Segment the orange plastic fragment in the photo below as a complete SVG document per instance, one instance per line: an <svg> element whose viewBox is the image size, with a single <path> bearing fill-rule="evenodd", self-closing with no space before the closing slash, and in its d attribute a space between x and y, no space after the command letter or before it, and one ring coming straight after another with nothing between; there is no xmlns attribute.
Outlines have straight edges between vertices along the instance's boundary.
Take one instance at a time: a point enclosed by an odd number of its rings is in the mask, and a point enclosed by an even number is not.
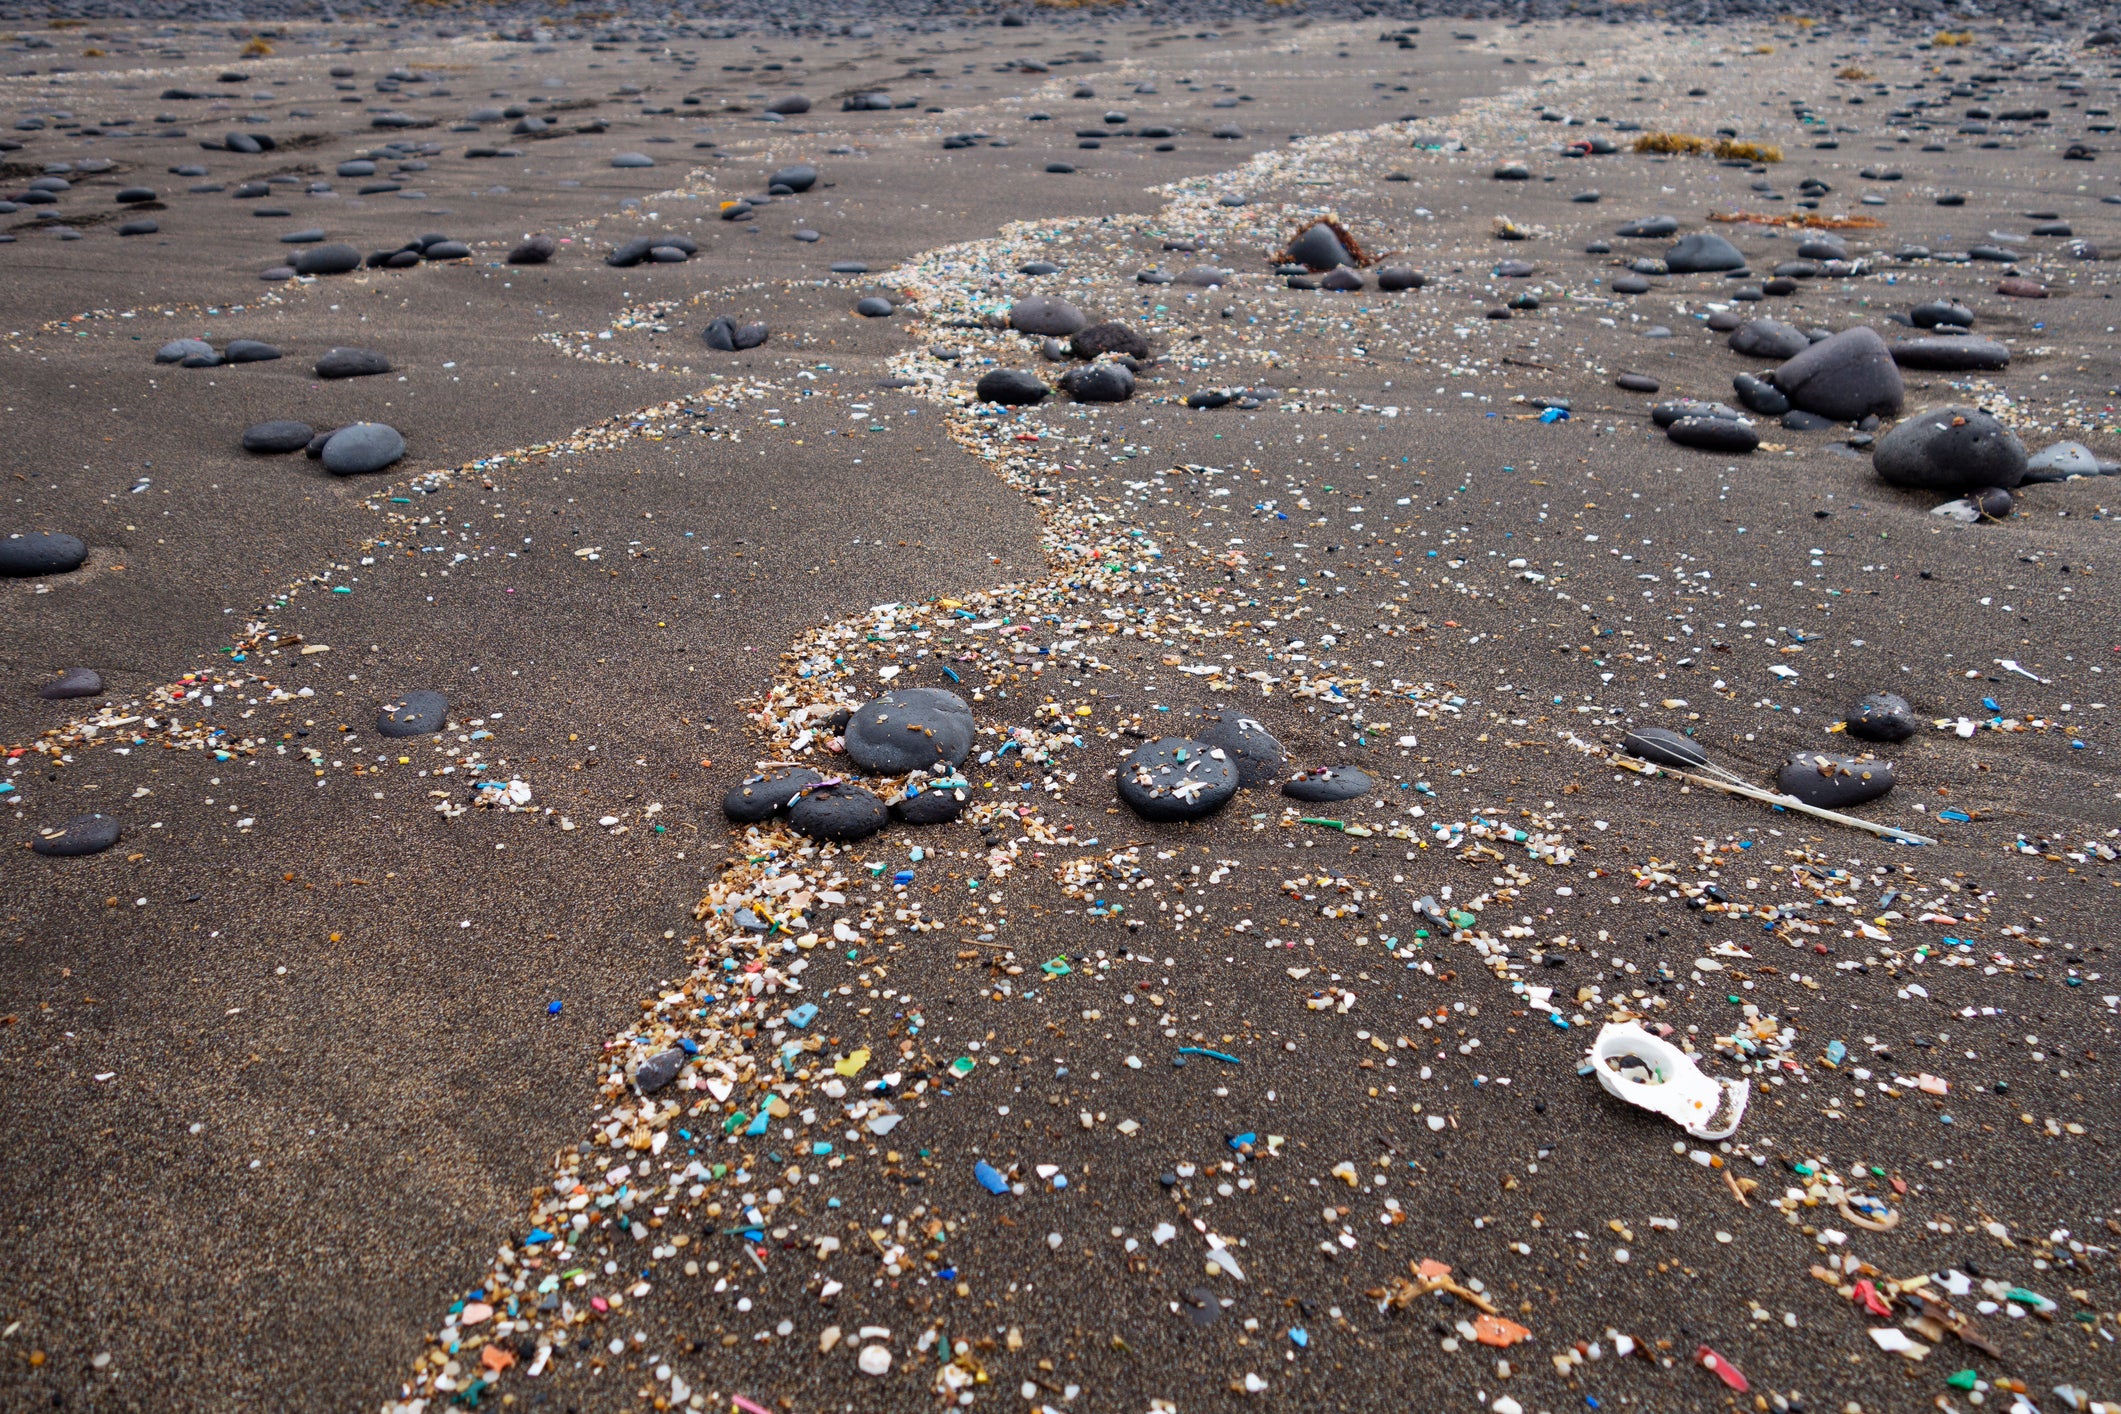
<svg viewBox="0 0 2121 1414"><path fill-rule="evenodd" d="M518 1361L515 1354L499 1344L490 1343L481 1350L481 1362L487 1368L497 1373L508 1369Z"/></svg>
<svg viewBox="0 0 2121 1414"><path fill-rule="evenodd" d="M1430 1258L1425 1258L1417 1266L1416 1270L1418 1275L1426 1279L1435 1279L1449 1276L1452 1270L1450 1266Z"/></svg>
<svg viewBox="0 0 2121 1414"><path fill-rule="evenodd" d="M1505 1318L1483 1314L1474 1321L1475 1339L1482 1344L1502 1349L1529 1338L1531 1333L1527 1328Z"/></svg>
<svg viewBox="0 0 2121 1414"><path fill-rule="evenodd" d="M1699 1362L1719 1377L1727 1386L1740 1393L1748 1391L1749 1385L1743 1374L1724 1357L1705 1345L1697 1347L1696 1357Z"/></svg>

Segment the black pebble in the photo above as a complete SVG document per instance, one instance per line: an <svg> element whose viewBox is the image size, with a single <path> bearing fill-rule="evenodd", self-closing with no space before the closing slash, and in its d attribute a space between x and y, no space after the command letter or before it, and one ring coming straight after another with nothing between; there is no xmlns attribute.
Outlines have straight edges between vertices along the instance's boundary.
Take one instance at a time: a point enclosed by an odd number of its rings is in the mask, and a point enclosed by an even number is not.
<svg viewBox="0 0 2121 1414"><path fill-rule="evenodd" d="M242 434L241 444L246 451L259 454L275 454L302 450L316 434L308 424L290 420L276 420L253 425Z"/></svg>
<svg viewBox="0 0 2121 1414"><path fill-rule="evenodd" d="M980 401L1012 406L1033 405L1043 400L1049 393L1048 387L1037 375L1026 370L996 369L983 374L976 385L976 396Z"/></svg>
<svg viewBox="0 0 2121 1414"><path fill-rule="evenodd" d="M791 826L806 837L827 842L848 842L869 836L884 828L889 816L883 801L873 793L858 785L844 783L815 788L804 793L792 803L788 813Z"/></svg>
<svg viewBox="0 0 2121 1414"><path fill-rule="evenodd" d="M332 348L318 359L314 371L319 378L330 380L379 375L390 372L392 366L386 357L372 350L350 347Z"/></svg>
<svg viewBox="0 0 2121 1414"><path fill-rule="evenodd" d="M390 738L401 738L441 733L446 723L449 709L447 699L440 693L429 690L414 690L400 695L394 702L386 703L377 711L376 728L379 735Z"/></svg>
<svg viewBox="0 0 2121 1414"><path fill-rule="evenodd" d="M654 1093L674 1080L687 1059L687 1053L681 1048L673 1047L649 1057L640 1062L634 1073L634 1084L641 1095Z"/></svg>
<svg viewBox="0 0 2121 1414"><path fill-rule="evenodd" d="M1895 782L1891 762L1867 761L1815 752L1801 752L1792 756L1777 772L1777 788L1807 804L1828 809L1843 809L1881 797L1891 790Z"/></svg>
<svg viewBox="0 0 2121 1414"><path fill-rule="evenodd" d="M31 847L37 854L54 857L71 857L98 853L115 845L120 838L121 828L118 821L99 812L74 817L56 828L41 828Z"/></svg>
<svg viewBox="0 0 2121 1414"><path fill-rule="evenodd" d="M799 791L824 779L818 772L805 767L777 767L748 777L731 787L723 801L724 814L730 821L740 824L757 823L784 811Z"/></svg>
<svg viewBox="0 0 2121 1414"><path fill-rule="evenodd" d="M1117 790L1120 799L1145 819L1161 821L1195 819L1216 811L1234 795L1239 780L1236 766L1221 752L1201 741L1169 736L1144 744L1129 755L1120 767Z"/></svg>
<svg viewBox="0 0 2121 1414"><path fill-rule="evenodd" d="M901 823L911 825L927 825L945 823L955 820L962 814L969 800L968 786L960 779L951 779L918 785L918 794L910 793L915 787L909 786L909 794L889 806L890 814Z"/></svg>
<svg viewBox="0 0 2121 1414"><path fill-rule="evenodd" d="M1868 695L1859 700L1847 717L1846 728L1849 735L1872 741L1897 742L1914 736L1922 724L1906 700L1896 694L1879 693Z"/></svg>
<svg viewBox="0 0 2121 1414"><path fill-rule="evenodd" d="M1314 768L1283 784L1281 793L1290 798L1312 803L1330 803L1356 798L1372 789L1374 782L1366 772L1351 766Z"/></svg>
<svg viewBox="0 0 2121 1414"><path fill-rule="evenodd" d="M1221 749L1237 769L1240 786L1256 787L1278 777L1285 765L1286 755L1282 744L1257 720L1235 713L1208 713L1193 733L1194 738L1213 748Z"/></svg>
<svg viewBox="0 0 2121 1414"><path fill-rule="evenodd" d="M87 557L87 545L77 537L61 533L33 532L9 535L0 540L0 577L20 578L68 572L79 567Z"/></svg>
<svg viewBox="0 0 2121 1414"><path fill-rule="evenodd" d="M851 717L842 737L848 757L866 773L881 775L897 775L938 765L955 766L969 751L976 726L968 703L944 689L914 687L896 690L866 704Z"/></svg>
<svg viewBox="0 0 2121 1414"><path fill-rule="evenodd" d="M59 677L39 687L38 696L49 701L100 695L104 689L103 679L94 669L74 668L66 671Z"/></svg>

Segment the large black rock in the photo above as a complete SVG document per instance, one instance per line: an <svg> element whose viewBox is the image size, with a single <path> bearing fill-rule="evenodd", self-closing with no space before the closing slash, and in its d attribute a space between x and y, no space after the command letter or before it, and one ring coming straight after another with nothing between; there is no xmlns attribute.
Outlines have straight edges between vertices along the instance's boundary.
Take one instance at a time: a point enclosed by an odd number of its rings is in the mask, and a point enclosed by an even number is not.
<svg viewBox="0 0 2121 1414"><path fill-rule="evenodd" d="M914 687L889 692L856 711L843 732L846 754L867 774L898 775L939 766L956 766L969 751L976 726L969 705L953 693L940 689Z"/></svg>
<svg viewBox="0 0 2121 1414"><path fill-rule="evenodd" d="M1196 740L1168 736L1145 744L1126 757L1119 770L1117 790L1120 799L1144 819L1160 821L1186 820L1204 816L1222 807L1236 791L1239 782L1237 767L1220 751Z"/></svg>
<svg viewBox="0 0 2121 1414"><path fill-rule="evenodd" d="M1925 410L1903 420L1878 440L1873 452L1873 466L1882 479L1897 486L1958 494L1993 487L2014 489L2024 481L2028 457L2020 440L1994 416L1975 407L1947 407Z"/></svg>
<svg viewBox="0 0 2121 1414"><path fill-rule="evenodd" d="M804 767L776 767L748 777L731 787L723 799L724 815L732 822L741 824L756 823L785 812L798 793L824 779L817 771Z"/></svg>
<svg viewBox="0 0 2121 1414"><path fill-rule="evenodd" d="M1900 412L1905 396L1903 380L1883 339L1869 327L1857 326L1810 345L1775 371L1773 381L1797 408L1843 422L1854 422L1871 415L1892 416Z"/></svg>

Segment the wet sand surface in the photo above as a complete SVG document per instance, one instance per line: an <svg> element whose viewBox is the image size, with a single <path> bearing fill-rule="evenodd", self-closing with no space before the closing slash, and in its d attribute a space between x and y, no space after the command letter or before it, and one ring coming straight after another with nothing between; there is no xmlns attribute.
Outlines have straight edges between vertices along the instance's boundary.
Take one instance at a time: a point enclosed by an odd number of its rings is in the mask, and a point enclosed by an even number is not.
<svg viewBox="0 0 2121 1414"><path fill-rule="evenodd" d="M2024 443L2114 454L2110 177L2063 151L2108 142L2115 62L2074 30L1980 21L1942 45L1935 29L1424 22L1156 24L1037 13L1025 27L787 36L286 24L250 59L242 25L46 30L74 72L5 78L17 188L64 162L68 187L0 218L7 533L63 530L90 547L78 570L0 581L9 864L0 916L0 1044L10 1125L0 1406L97 1409L1174 1408L1956 1407L2116 1399L2112 1080L2109 486L2102 475L2026 486L2000 521L1931 515L1952 494L1886 485L1870 448L1925 407L1987 408ZM1681 447L1649 417L1668 398L1735 402L1725 314L1913 339L1892 316L1958 300L2009 366L1975 374L1906 369L1899 415L1794 431L1756 413L1750 453ZM960 819L830 845L724 819L722 795L767 762L849 773L837 712L911 685L957 693L976 722ZM1310 805L1264 782L1195 822L1147 822L1113 798L1127 752L1220 714L1257 721L1299 770L1357 767L1366 795ZM1795 751L1889 758L1899 784L1853 813L1937 840L1918 848L1615 764L1625 732L1673 727L1756 787ZM1735 1133L1702 1139L1602 1091L1585 1060L1601 1025L1636 1018L1751 1092ZM1127 402L979 403L981 374L1082 366L1008 326L1011 302L1037 293L1145 338ZM243 429L273 418L395 426L406 458L369 476L240 449ZM262 281L312 227L366 255L443 233L468 257ZM1357 243L1361 289L1275 274L1289 239L1327 217ZM1621 276L1704 230L1734 242L1750 271ZM152 361L178 337L265 340L281 359L192 369ZM123 826L115 848L75 859L31 852L40 830L94 811ZM1906 697L1920 730L1894 745L1837 730L1866 692ZM1750 300L1808 237L1783 217L1827 218L1847 253ZM441 734L383 738L377 708L421 689L449 699ZM1634 151L1642 131L1777 146L1777 162ZM690 260L609 267L613 247L656 233L692 239ZM389 373L323 381L315 360L344 345L382 352ZM740 354L701 342L718 315L771 328ZM155 234L116 236L131 185L153 186ZM723 219L795 162L818 183ZM85 665L103 695L52 702L38 685ZM540 136L467 116L515 104L554 121ZM276 151L199 150L229 132L272 134ZM505 263L529 233L558 242L547 264ZM842 95L877 91L910 108L842 112ZM763 100L792 91L815 106L769 124ZM1668 212L1676 237L1614 234Z"/></svg>

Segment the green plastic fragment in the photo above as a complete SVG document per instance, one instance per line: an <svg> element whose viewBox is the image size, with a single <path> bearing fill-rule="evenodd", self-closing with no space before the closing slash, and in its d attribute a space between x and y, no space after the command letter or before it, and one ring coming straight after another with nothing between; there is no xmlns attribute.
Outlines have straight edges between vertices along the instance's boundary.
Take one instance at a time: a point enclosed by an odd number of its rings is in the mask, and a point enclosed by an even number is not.
<svg viewBox="0 0 2121 1414"><path fill-rule="evenodd" d="M1342 832L1347 828L1345 822L1338 820L1319 817L1300 817L1299 823L1328 827Z"/></svg>
<svg viewBox="0 0 2121 1414"><path fill-rule="evenodd" d="M961 1078L972 1074L976 1069L977 1062L967 1056L961 1056L951 1063L949 1069L953 1075Z"/></svg>
<svg viewBox="0 0 2121 1414"><path fill-rule="evenodd" d="M1971 1391L1978 1381L1977 1372L1972 1368L1964 1368L1947 1377L1946 1382L1950 1387L1964 1391Z"/></svg>
<svg viewBox="0 0 2121 1414"><path fill-rule="evenodd" d="M1057 956L1040 965L1040 970L1050 977L1060 977L1072 974L1073 969L1063 956Z"/></svg>

